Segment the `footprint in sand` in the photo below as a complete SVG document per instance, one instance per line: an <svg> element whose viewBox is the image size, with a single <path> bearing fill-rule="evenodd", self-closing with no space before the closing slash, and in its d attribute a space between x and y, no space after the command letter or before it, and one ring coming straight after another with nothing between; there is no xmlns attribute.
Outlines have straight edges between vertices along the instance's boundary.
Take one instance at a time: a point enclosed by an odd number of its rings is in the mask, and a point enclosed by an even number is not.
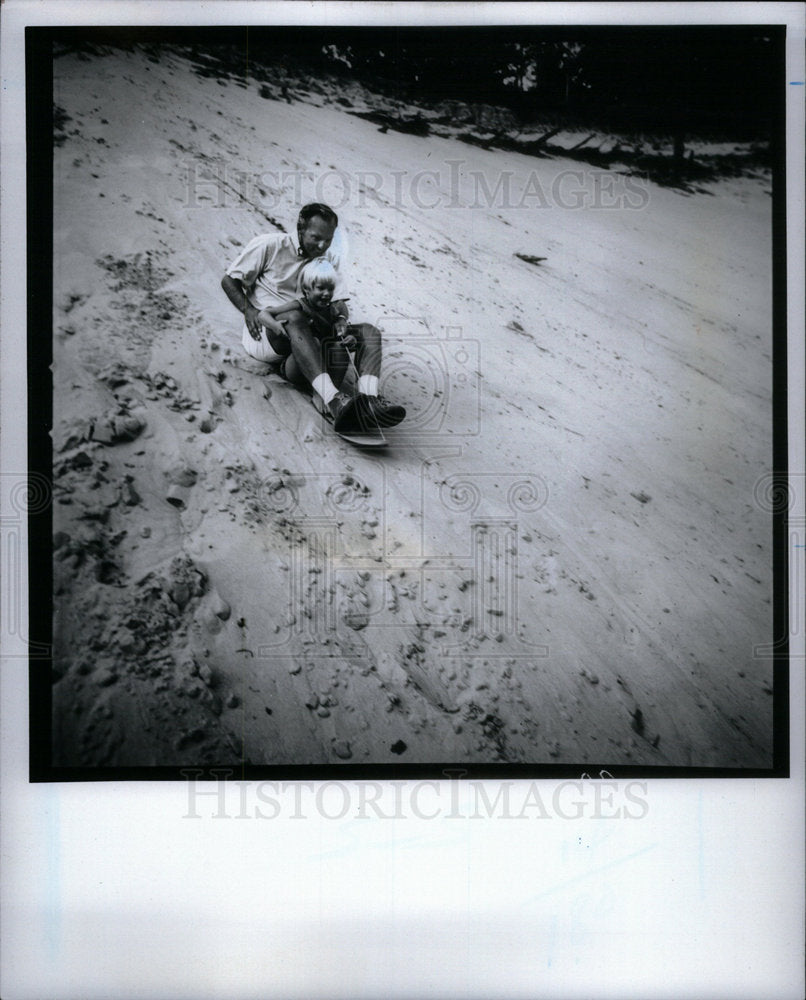
<svg viewBox="0 0 806 1000"><path fill-rule="evenodd" d="M198 479L198 474L188 466L180 462L166 469L164 473L168 483L165 500L182 512L186 509L190 494Z"/></svg>

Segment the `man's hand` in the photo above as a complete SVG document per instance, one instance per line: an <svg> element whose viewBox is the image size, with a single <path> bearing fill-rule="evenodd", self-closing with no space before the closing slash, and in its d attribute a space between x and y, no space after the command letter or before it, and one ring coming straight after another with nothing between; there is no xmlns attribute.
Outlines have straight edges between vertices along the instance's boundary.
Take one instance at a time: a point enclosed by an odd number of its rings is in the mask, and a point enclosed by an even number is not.
<svg viewBox="0 0 806 1000"><path fill-rule="evenodd" d="M244 314L246 325L249 332L253 339L257 341L261 340L261 330L260 311L250 304L246 303Z"/></svg>
<svg viewBox="0 0 806 1000"><path fill-rule="evenodd" d="M258 342L261 338L261 323L259 319L259 312L247 299L246 290L240 281L225 273L221 282L221 286L230 301L237 310L243 314L247 328L252 338Z"/></svg>

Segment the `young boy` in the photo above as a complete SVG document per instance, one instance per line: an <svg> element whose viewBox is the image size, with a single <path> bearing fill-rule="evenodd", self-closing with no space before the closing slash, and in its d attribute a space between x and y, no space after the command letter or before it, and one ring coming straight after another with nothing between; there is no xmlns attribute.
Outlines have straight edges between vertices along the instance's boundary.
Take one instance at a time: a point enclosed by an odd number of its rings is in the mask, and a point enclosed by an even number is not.
<svg viewBox="0 0 806 1000"><path fill-rule="evenodd" d="M332 264L323 256L307 263L300 273L299 282L299 294L296 298L280 306L264 308L258 315L258 319L262 324L270 317L276 319L296 309L302 310L319 339L331 335L335 324L339 324L341 328L346 328L347 322L341 311L332 306L333 295L337 284L337 273Z"/></svg>
<svg viewBox="0 0 806 1000"><path fill-rule="evenodd" d="M296 310L301 311L307 319L311 331L321 345L325 366L337 389L340 389L349 363L348 351L356 351L359 345L355 336L348 332L347 320L340 309L333 307L332 301L337 282L337 274L331 263L325 258L318 258L305 265L300 274L299 285L300 296L284 305L264 308L258 315L258 322L268 326L273 319L283 324L283 316ZM292 353L279 364L281 374L290 381L311 388L296 363Z"/></svg>
<svg viewBox="0 0 806 1000"><path fill-rule="evenodd" d="M250 242L228 268L221 283L229 300L244 316L243 347L251 356L266 361L280 361L292 353L296 367L329 409L338 431L362 426L368 418L384 426L393 426L405 417L405 408L387 402L378 395L382 350L380 331L369 323L354 324L349 329L359 345L356 355L359 377L356 396L340 391L332 376L339 377L339 365L330 371L331 358L314 331L312 320L297 297L299 273L307 263L321 257L328 258L338 274L340 260L331 247L338 223L337 215L327 205L312 203L300 210L297 226L297 239L284 233L260 236ZM334 343L338 345L338 333L346 328L348 312L343 288L339 282L332 294L331 315L339 317L334 329ZM287 305L292 307L279 321L271 315L272 310Z"/></svg>

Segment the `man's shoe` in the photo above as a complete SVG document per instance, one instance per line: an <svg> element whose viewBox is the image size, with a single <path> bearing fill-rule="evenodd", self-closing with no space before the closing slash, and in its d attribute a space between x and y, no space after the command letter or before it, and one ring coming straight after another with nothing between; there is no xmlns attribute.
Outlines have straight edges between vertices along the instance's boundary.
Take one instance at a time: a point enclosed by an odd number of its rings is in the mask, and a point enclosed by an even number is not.
<svg viewBox="0 0 806 1000"><path fill-rule="evenodd" d="M341 391L330 401L329 409L332 416L334 429L338 432L346 432L363 430L361 416L356 399Z"/></svg>
<svg viewBox="0 0 806 1000"><path fill-rule="evenodd" d="M406 411L403 406L386 401L383 397L361 394L359 398L363 409L382 427L391 427L400 423L406 417Z"/></svg>

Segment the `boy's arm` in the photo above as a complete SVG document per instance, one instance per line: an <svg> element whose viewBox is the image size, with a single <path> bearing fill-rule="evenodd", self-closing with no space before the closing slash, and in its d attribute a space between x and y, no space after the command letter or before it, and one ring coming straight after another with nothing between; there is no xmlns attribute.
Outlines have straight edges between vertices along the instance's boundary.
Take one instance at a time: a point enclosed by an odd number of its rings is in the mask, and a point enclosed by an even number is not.
<svg viewBox="0 0 806 1000"><path fill-rule="evenodd" d="M331 313L334 323L339 322L343 319L346 323L349 316L349 311L346 300L342 299L331 303Z"/></svg>
<svg viewBox="0 0 806 1000"><path fill-rule="evenodd" d="M276 333L281 334L285 333L283 325L274 319L274 310L265 309L260 311L249 303L243 283L226 273L222 280L221 285L225 293L231 302L239 311L243 313L248 331L254 340L261 340L261 327L264 326ZM286 307L280 306L275 310L283 311Z"/></svg>
<svg viewBox="0 0 806 1000"><path fill-rule="evenodd" d="M354 350L356 346L356 341L354 337L346 333L348 324L348 317L349 311L345 300L339 300L331 304L331 319L335 333L344 346L350 350Z"/></svg>
<svg viewBox="0 0 806 1000"><path fill-rule="evenodd" d="M289 302L274 306L265 307L257 314L257 319L260 324L271 329L276 333L286 333L283 325L284 321L278 318L290 312L301 308L300 302L295 299Z"/></svg>
<svg viewBox="0 0 806 1000"><path fill-rule="evenodd" d="M298 299L294 299L290 301L276 306L265 307L260 313L261 316L265 314L273 318L277 318L279 316L294 310L301 310L301 305Z"/></svg>
<svg viewBox="0 0 806 1000"><path fill-rule="evenodd" d="M349 316L349 312L346 300L339 300L332 303L330 307L331 317L335 331L340 338L344 335L347 325Z"/></svg>

